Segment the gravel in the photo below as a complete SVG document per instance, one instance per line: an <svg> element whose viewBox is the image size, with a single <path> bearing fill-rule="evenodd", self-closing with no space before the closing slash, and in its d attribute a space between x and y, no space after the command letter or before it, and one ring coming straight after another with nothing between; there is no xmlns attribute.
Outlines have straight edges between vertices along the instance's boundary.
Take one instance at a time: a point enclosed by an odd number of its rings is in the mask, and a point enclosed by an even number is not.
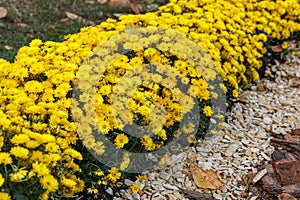
<svg viewBox="0 0 300 200"><path fill-rule="evenodd" d="M149 181L143 181L144 187L142 192L143 196L133 196L127 193L124 197L131 199L156 200L170 199L173 200L178 199L182 200L186 199L177 188L182 188L200 192L211 193L217 199L246 199L245 194L245 187L241 183L243 175L252 172L257 173L255 180L257 181L263 177L266 173L265 169L258 170L258 166L271 160L271 155L274 149L269 144L270 137L268 133L272 131L277 134L282 133L287 133L296 128L300 128L300 105L299 101L300 97L300 61L299 57L289 54L287 57L287 62L283 64L278 63L266 69L266 73L270 79L262 79L258 85L253 86L248 90L241 93L231 112L227 114L227 118L225 122L225 129L213 136L205 139L203 142L199 142L196 147L191 147L185 152L171 158L167 160L168 166L163 169L144 173L149 177ZM216 190L207 190L197 188L191 176L189 169L189 164L192 160L196 167L200 167L206 170L211 169L218 170L226 185Z"/></svg>

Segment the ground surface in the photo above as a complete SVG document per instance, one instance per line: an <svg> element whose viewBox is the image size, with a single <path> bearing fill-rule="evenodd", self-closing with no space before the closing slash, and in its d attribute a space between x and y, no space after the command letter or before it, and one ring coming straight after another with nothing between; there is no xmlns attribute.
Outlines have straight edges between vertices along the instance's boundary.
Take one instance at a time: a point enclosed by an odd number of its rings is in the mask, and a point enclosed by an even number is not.
<svg viewBox="0 0 300 200"><path fill-rule="evenodd" d="M31 40L37 38L47 41L49 40L58 41L62 40L64 35L78 32L81 27L98 24L108 18L115 18L121 14L136 13L142 13L156 10L159 5L168 2L165 0L132 1L126 0L59 0L0 0L0 7L6 8L7 14L5 18L0 19L0 57L12 61L16 53L21 46L28 45Z"/></svg>

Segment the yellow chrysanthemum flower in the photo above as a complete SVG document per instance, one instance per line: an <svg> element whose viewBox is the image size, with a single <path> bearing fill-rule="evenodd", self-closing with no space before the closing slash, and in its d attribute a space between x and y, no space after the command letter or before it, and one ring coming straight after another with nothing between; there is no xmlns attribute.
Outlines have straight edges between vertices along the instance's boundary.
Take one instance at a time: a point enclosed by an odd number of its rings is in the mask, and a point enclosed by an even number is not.
<svg viewBox="0 0 300 200"><path fill-rule="evenodd" d="M211 107L209 106L204 106L203 111L204 114L209 117L212 116L213 112Z"/></svg>
<svg viewBox="0 0 300 200"><path fill-rule="evenodd" d="M140 175L136 176L136 179L139 181L146 180L147 182L148 178L147 175Z"/></svg>
<svg viewBox="0 0 300 200"><path fill-rule="evenodd" d="M43 189L47 190L51 192L55 192L58 188L59 185L57 180L51 175L47 175L40 178L40 180L41 186L42 184Z"/></svg>
<svg viewBox="0 0 300 200"><path fill-rule="evenodd" d="M119 178L120 180L121 175L121 171L120 173L117 168L114 167L109 170L109 174L107 175L109 179L110 180L114 182L116 182Z"/></svg>
<svg viewBox="0 0 300 200"><path fill-rule="evenodd" d="M0 199L3 200L10 200L11 198L9 194L4 192L0 192Z"/></svg>
<svg viewBox="0 0 300 200"><path fill-rule="evenodd" d="M5 180L0 172L0 188L2 186L5 181Z"/></svg>
<svg viewBox="0 0 300 200"><path fill-rule="evenodd" d="M0 152L0 164L6 164L4 165L11 164L12 163L12 159L9 153L5 152Z"/></svg>
<svg viewBox="0 0 300 200"><path fill-rule="evenodd" d="M130 187L133 194L135 194L139 192L140 190L140 185L135 183L130 186Z"/></svg>
<svg viewBox="0 0 300 200"><path fill-rule="evenodd" d="M29 81L25 83L25 91L26 91L33 93L38 93L43 91L43 86L40 82L36 81Z"/></svg>
<svg viewBox="0 0 300 200"><path fill-rule="evenodd" d="M24 144L25 143L29 141L30 140L29 136L28 136L24 134L18 134L20 135L16 135L12 137L11 142L12 143L16 145Z"/></svg>
<svg viewBox="0 0 300 200"><path fill-rule="evenodd" d="M117 148L123 148L125 144L127 144L129 141L127 136L123 133L122 134L118 134L116 137L114 141Z"/></svg>
<svg viewBox="0 0 300 200"><path fill-rule="evenodd" d="M10 178L11 181L13 182L17 182L22 180L27 174L28 170L25 170L25 167L21 168L18 169L16 166L13 166L13 172L9 174Z"/></svg>
<svg viewBox="0 0 300 200"><path fill-rule="evenodd" d="M27 159L29 156L29 150L23 147L17 146L19 147L14 147L10 150L10 154L16 157L17 158L23 159Z"/></svg>
<svg viewBox="0 0 300 200"><path fill-rule="evenodd" d="M49 175L50 173L50 171L47 165L43 163L36 162L32 164L32 169L33 167L32 171L38 175L39 177Z"/></svg>
<svg viewBox="0 0 300 200"><path fill-rule="evenodd" d="M61 181L62 184L69 188L71 188L75 186L77 185L75 184L77 184L74 180L63 177L63 179Z"/></svg>

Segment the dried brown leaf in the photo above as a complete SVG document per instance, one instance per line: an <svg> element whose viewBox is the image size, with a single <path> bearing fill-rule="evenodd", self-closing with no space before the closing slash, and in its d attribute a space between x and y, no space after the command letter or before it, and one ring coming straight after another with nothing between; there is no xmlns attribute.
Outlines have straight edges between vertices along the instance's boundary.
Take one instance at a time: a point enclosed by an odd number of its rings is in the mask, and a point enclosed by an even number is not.
<svg viewBox="0 0 300 200"><path fill-rule="evenodd" d="M16 23L16 26L23 28L25 28L29 27L27 24L23 23Z"/></svg>
<svg viewBox="0 0 300 200"><path fill-rule="evenodd" d="M6 17L7 13L7 9L3 7L0 7L0 19Z"/></svg>
<svg viewBox="0 0 300 200"><path fill-rule="evenodd" d="M107 0L97 0L98 3L103 4L107 3L109 1Z"/></svg>
<svg viewBox="0 0 300 200"><path fill-rule="evenodd" d="M64 24L69 25L71 24L69 20L69 18L64 18L58 21L62 23Z"/></svg>
<svg viewBox="0 0 300 200"><path fill-rule="evenodd" d="M65 13L68 18L74 20L78 19L80 17L78 15L70 12L67 12Z"/></svg>
<svg viewBox="0 0 300 200"><path fill-rule="evenodd" d="M279 53L283 51L282 47L278 45L276 46L271 46L271 50L276 53Z"/></svg>
<svg viewBox="0 0 300 200"><path fill-rule="evenodd" d="M253 179L255 175L255 173L253 172L249 172L248 174L244 174L242 177L242 181L243 185L247 187L251 184L253 183Z"/></svg>
<svg viewBox="0 0 300 200"><path fill-rule="evenodd" d="M14 48L8 45L4 45L4 48L7 50L12 50Z"/></svg>
<svg viewBox="0 0 300 200"><path fill-rule="evenodd" d="M85 3L89 4L94 5L95 2L92 0L85 0Z"/></svg>
<svg viewBox="0 0 300 200"><path fill-rule="evenodd" d="M190 168L191 173L192 171L192 176L196 185L198 188L211 189L216 189L224 185L224 183L221 177L218 172L219 171L211 170L204 170L201 168Z"/></svg>
<svg viewBox="0 0 300 200"><path fill-rule="evenodd" d="M108 4L110 7L119 7L130 8L131 4L132 3L128 0L110 0Z"/></svg>
<svg viewBox="0 0 300 200"><path fill-rule="evenodd" d="M259 83L257 85L259 93L260 92L262 92L266 90L266 89L263 84Z"/></svg>

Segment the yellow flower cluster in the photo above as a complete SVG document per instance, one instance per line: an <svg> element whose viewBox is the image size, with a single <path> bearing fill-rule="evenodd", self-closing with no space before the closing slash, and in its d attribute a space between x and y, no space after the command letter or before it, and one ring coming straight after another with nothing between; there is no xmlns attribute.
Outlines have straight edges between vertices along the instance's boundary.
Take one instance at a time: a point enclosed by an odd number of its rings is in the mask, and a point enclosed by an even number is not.
<svg viewBox="0 0 300 200"><path fill-rule="evenodd" d="M155 27L177 31L184 34L198 43L208 52L222 78L230 87L220 86L224 91L230 92L237 98L240 84L248 83L249 79L257 80L259 76L257 71L262 65L261 58L266 51L265 44L268 39L283 41L287 39L295 32L300 31L300 4L298 0L262 0L172 0L167 5L163 6L156 12L137 15L120 16L119 20L109 19L97 26L82 28L79 33L67 36L63 42L42 41L37 39L20 49L13 64L0 58L0 186L3 191L11 191L11 194L0 192L1 199L9 199L16 188L27 188L29 182L42 188L43 192L37 192L41 199L47 199L53 191L65 196L71 196L83 190L84 183L73 174L81 171L81 167L75 162L82 159L81 154L73 148L78 138L76 132L86 133L82 143L100 155L106 152L102 142L95 139L88 121L82 123L78 131L73 121L73 116L83 116L83 110L72 108L72 89L77 71L89 72L89 65L82 65L84 60L89 56L92 50L107 39L123 31L130 33L127 27L133 24L135 28ZM88 73L78 73L77 77L83 82L80 86L82 91L88 90L88 83L98 81L98 90L95 96L95 104L98 119L100 131L108 136L118 149L125 148L131 141L130 137L124 133L116 134L116 130L134 122L140 125L148 125L152 119L161 122L158 116L152 116L151 110L158 109L155 104L164 105L165 114L165 128L156 132L155 138L146 135L138 142L148 151L156 150L168 139L175 135L167 130L181 120L184 113L189 111L192 104L189 97L185 97L185 109L181 106L179 97L166 88L175 88L174 82L164 78L164 73L169 73L157 67L156 79L160 84L147 83L133 91L129 103L129 117L120 115L127 112L119 112L119 121L114 119L111 95L113 91L119 94L125 94L127 86L119 87L117 83L122 79L123 83L134 85L137 78L121 79L127 72L145 63L160 64L171 67L183 76L182 84L189 84L200 102L208 101L212 98L217 98L217 94L207 92L210 86L207 80L214 79L216 72L210 69L201 74L197 73L193 65L184 59L189 55L170 55L167 44L168 38L153 36L138 41L140 33L134 33L121 48L130 52L119 57L103 69L104 75L100 80ZM122 176L116 168L112 168L102 181L117 181ZM118 50L114 43L107 43L107 49L97 49L97 54L106 55L111 50ZM210 106L206 105L200 114L210 118L214 113ZM83 92L77 103L89 102L92 97ZM123 170L128 166L130 159L124 155L124 161L121 165ZM156 43L161 50L154 48L137 49L141 47L148 47L150 43ZM190 124L183 129L189 132L194 127ZM137 192L140 188L134 184L132 191ZM183 46L177 46L172 52L178 52ZM87 103L84 110L93 109ZM101 62L95 57L92 62L96 63ZM205 56L203 62L207 61Z"/></svg>
<svg viewBox="0 0 300 200"><path fill-rule="evenodd" d="M170 30L161 30L153 27L145 29L140 29L134 33L123 33L111 37L109 41L104 42L94 50L91 56L82 65L76 76L77 78L74 85L74 118L77 123L79 135L86 147L97 155L109 154L117 151L122 148L130 150L137 148L141 152L158 150L168 142L174 136L178 137L183 133L189 135L194 133L198 127L191 124L179 130L178 124L183 120L186 115L196 107L193 97L197 97L197 101L202 102L210 100L209 81L217 79L217 72L209 57L202 48L196 48L197 44L186 38L183 34ZM116 149L112 152L110 147L103 147L104 138L100 135L103 134L115 144ZM131 161L130 156L124 156L123 161L118 167L124 171ZM128 128L132 123L148 130L132 129L130 133L123 130L124 126ZM211 107L207 105L201 114L211 118L213 112ZM128 49L122 56L117 52L123 49ZM193 62L199 64L196 69L192 64ZM216 92L211 98L219 98ZM152 64L140 66L146 62ZM137 137L131 137L134 131ZM199 112L192 114L197 116Z"/></svg>
<svg viewBox="0 0 300 200"><path fill-rule="evenodd" d="M49 42L42 43L40 40L33 40L28 47L21 47L14 63L11 64L2 59L0 61L1 75L0 82L1 94L0 99L1 103L0 118L1 123L0 146L0 172L5 180L1 185L6 190L10 190L13 195L18 188L24 188L25 194L38 195L43 199L48 199L50 193L56 192L62 195L71 196L83 190L84 186L84 182L76 177L74 174L81 171L80 166L74 161L83 159L81 154L72 148L76 142L77 136L74 123L69 119L69 115L71 107L71 99L67 97L71 89L70 83L74 78L75 63L68 63L62 55L60 59L49 58L45 59L50 54L57 55L54 49L56 46L58 52L65 46L59 43ZM25 190L29 181L33 188L43 188L43 190L35 191L31 188L29 192Z"/></svg>

